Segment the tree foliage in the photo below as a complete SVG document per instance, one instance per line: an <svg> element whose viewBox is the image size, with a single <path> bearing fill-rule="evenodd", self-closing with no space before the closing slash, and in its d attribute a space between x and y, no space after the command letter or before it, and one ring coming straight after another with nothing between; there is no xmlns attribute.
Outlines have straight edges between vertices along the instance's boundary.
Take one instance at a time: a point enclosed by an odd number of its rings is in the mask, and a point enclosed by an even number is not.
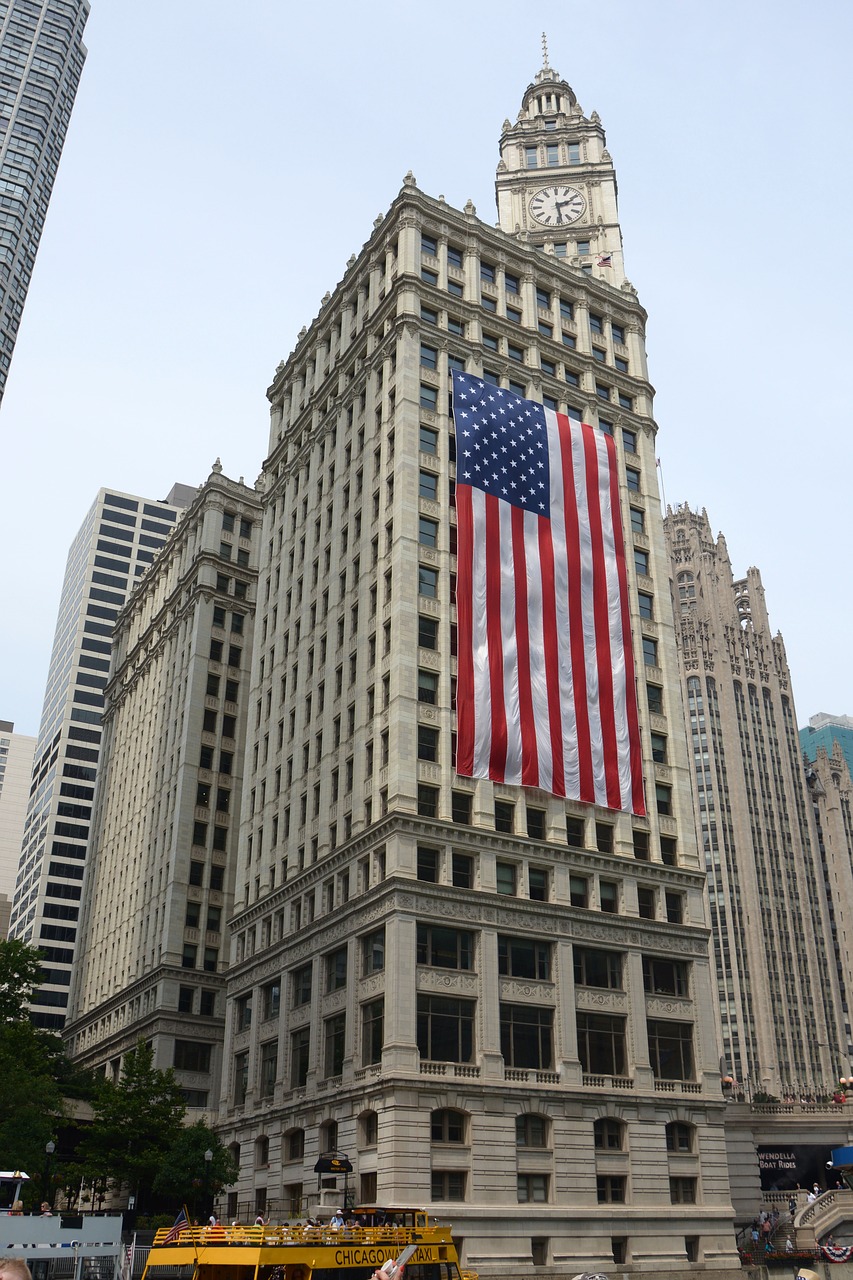
<svg viewBox="0 0 853 1280"><path fill-rule="evenodd" d="M34 989L41 980L42 960L39 951L17 939L0 940L0 1024L17 1023L27 1020L26 1006Z"/></svg>
<svg viewBox="0 0 853 1280"><path fill-rule="evenodd" d="M45 1146L56 1134L62 1115L63 1079L72 1077L74 1073L64 1057L58 1036L33 1026L28 1017L27 1003L41 976L41 959L38 951L16 939L0 941L0 1101L0 1150L6 1168L19 1168L29 1173L37 1193L45 1161Z"/></svg>
<svg viewBox="0 0 853 1280"><path fill-rule="evenodd" d="M153 1189L158 1193L174 1200L176 1206L186 1201L194 1217L208 1210L210 1199L225 1187L234 1183L239 1175L239 1167L232 1154L201 1119L194 1124L182 1129L163 1158L153 1183ZM205 1161L205 1154L209 1150L213 1155L210 1161Z"/></svg>
<svg viewBox="0 0 853 1280"><path fill-rule="evenodd" d="M109 1183L117 1188L123 1184L137 1196L137 1208L145 1204L163 1159L182 1131L186 1108L182 1093L171 1069L163 1071L153 1066L153 1051L140 1039L136 1048L125 1056L120 1079L117 1083L107 1079L101 1082L93 1104L94 1120L81 1145L79 1154L81 1171L87 1181L103 1188Z"/></svg>

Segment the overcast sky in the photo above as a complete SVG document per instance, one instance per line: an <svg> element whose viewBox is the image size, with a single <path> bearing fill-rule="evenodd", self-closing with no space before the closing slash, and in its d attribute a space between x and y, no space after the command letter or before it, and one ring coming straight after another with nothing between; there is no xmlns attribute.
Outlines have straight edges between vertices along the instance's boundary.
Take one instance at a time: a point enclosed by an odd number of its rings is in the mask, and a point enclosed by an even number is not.
<svg viewBox="0 0 853 1280"><path fill-rule="evenodd" d="M548 32L551 65L572 85L586 114L599 110L617 170L627 271L649 313L648 348L666 500L707 508L713 529L725 533L736 576L755 564L762 572L773 627L785 637L800 725L818 710L851 713L849 549L840 537L851 521L850 361L853 284L849 246L852 7L848 0L714 0L611 0L530 7L498 0L297 4L289 0L91 0L86 62L0 414L3 536L0 543L0 715L23 733L37 732L67 548L100 485L163 498L175 480L197 485L220 454L226 474L254 482L267 449L267 390L275 370L395 196L409 168L424 191L461 207L470 196L484 221L495 222L494 178L502 120L516 117L524 90L541 65L540 28Z"/></svg>

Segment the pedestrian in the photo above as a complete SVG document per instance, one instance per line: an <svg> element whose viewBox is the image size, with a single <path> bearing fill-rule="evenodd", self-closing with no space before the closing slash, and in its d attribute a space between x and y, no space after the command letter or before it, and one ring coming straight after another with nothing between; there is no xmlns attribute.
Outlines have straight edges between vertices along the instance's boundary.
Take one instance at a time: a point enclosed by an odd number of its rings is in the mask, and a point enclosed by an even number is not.
<svg viewBox="0 0 853 1280"><path fill-rule="evenodd" d="M0 1280L32 1280L31 1273L24 1258L10 1256L0 1256Z"/></svg>
<svg viewBox="0 0 853 1280"><path fill-rule="evenodd" d="M790 1236L786 1238L785 1248L785 1252L788 1254L792 1253L794 1248L792 1240Z"/></svg>
<svg viewBox="0 0 853 1280"><path fill-rule="evenodd" d="M788 1203L789 1214L793 1217L797 1210L797 1201L796 1196L792 1194L789 1198Z"/></svg>
<svg viewBox="0 0 853 1280"><path fill-rule="evenodd" d="M255 1225L260 1226L265 1226L266 1222L263 1214L259 1213L256 1217L255 1221Z"/></svg>
<svg viewBox="0 0 853 1280"><path fill-rule="evenodd" d="M49 1202L45 1201L41 1202L40 1211L40 1216L54 1216Z"/></svg>
<svg viewBox="0 0 853 1280"><path fill-rule="evenodd" d="M330 1220L329 1224L331 1228L337 1230L345 1225L345 1220L342 1208L338 1208Z"/></svg>

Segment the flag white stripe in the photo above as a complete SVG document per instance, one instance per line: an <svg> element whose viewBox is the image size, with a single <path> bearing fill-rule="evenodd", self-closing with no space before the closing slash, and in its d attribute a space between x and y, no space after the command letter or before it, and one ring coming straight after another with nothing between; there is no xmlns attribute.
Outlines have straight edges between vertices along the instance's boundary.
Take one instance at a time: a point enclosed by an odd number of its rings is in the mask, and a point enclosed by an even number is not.
<svg viewBox="0 0 853 1280"><path fill-rule="evenodd" d="M475 776L488 776L492 729L489 669L490 663L487 629L486 606L486 576L487 564L485 518L486 495L478 489L472 489L473 554L472 575L473 606L472 611L474 698L474 734L473 755Z"/></svg>
<svg viewBox="0 0 853 1280"><path fill-rule="evenodd" d="M524 512L524 534L527 587L527 620L530 663L531 700L536 740L540 787L550 791L552 783L553 765L545 660L545 641L542 602L542 576L538 532L538 517L529 512Z"/></svg>
<svg viewBox="0 0 853 1280"><path fill-rule="evenodd" d="M505 781L520 785L522 762L521 723L517 676L518 671L515 584L512 568L512 558L508 556L501 561L501 629L503 648L503 665L502 678L507 729L507 748ZM500 546L505 548L513 545L512 518L512 508L509 503L499 502L500 530Z"/></svg>

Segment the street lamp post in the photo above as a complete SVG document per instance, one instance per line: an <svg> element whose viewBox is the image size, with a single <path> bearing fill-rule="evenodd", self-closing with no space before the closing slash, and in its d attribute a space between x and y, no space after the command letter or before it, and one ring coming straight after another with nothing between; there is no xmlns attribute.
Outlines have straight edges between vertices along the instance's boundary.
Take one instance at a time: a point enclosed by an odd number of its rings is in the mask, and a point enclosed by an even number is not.
<svg viewBox="0 0 853 1280"><path fill-rule="evenodd" d="M56 1149L56 1145L53 1140L49 1140L45 1147L46 1158L44 1178L43 1196L43 1200L47 1202L51 1210L53 1209L53 1201L54 1197L53 1193L51 1177L52 1158Z"/></svg>
<svg viewBox="0 0 853 1280"><path fill-rule="evenodd" d="M210 1192L210 1176L213 1157L213 1152L209 1147L204 1153L205 1167L204 1190L205 1211L208 1217L212 1214L212 1198Z"/></svg>

